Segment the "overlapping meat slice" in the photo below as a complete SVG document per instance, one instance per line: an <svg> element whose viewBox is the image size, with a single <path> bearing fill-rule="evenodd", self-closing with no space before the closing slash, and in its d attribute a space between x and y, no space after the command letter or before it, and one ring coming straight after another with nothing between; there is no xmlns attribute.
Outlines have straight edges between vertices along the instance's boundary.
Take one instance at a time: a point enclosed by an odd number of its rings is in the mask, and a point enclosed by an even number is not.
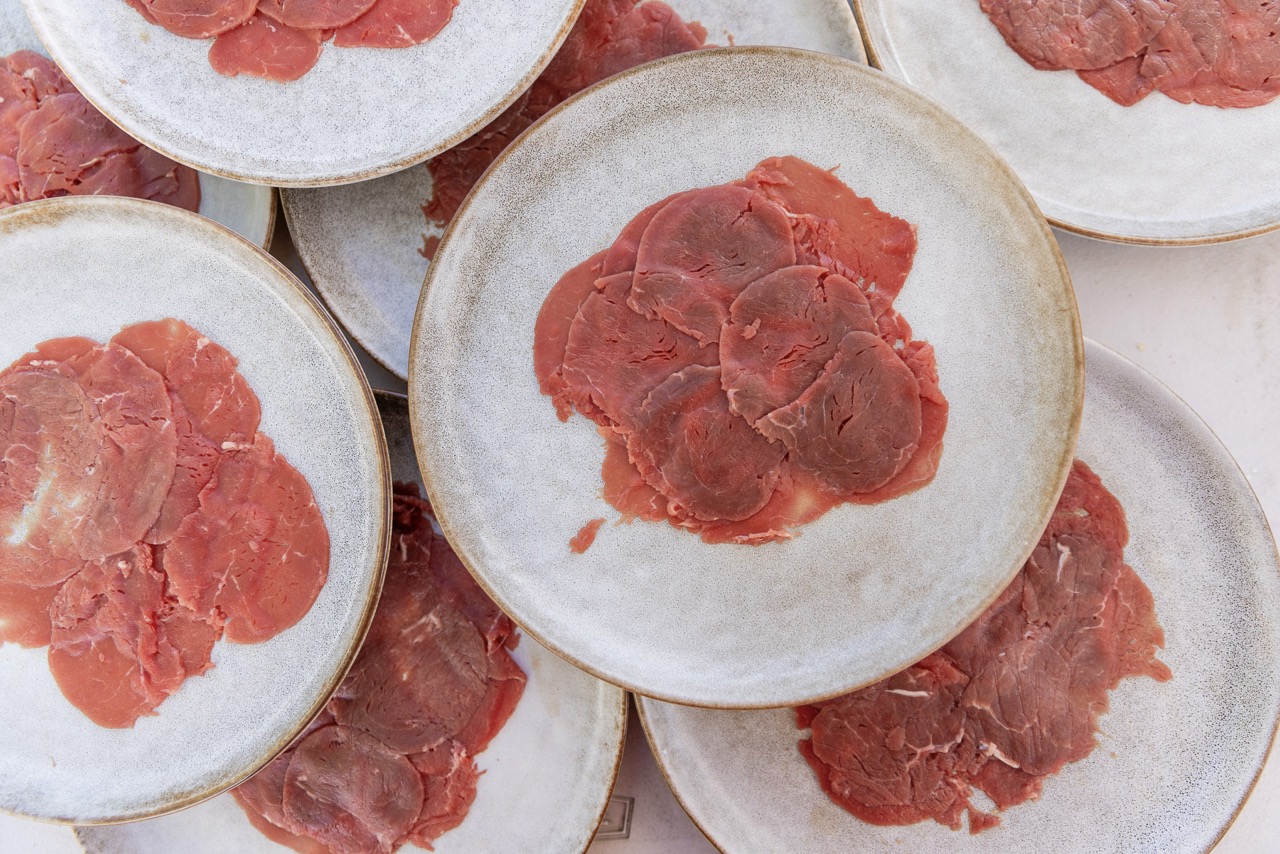
<svg viewBox="0 0 1280 854"><path fill-rule="evenodd" d="M139 716L148 715L190 675L202 674L210 665L210 654L218 630L166 596L165 575L154 567L150 546L139 545L121 553L90 562L63 586L54 600L51 613L52 631L49 666L64 695L93 721L103 727L119 728L132 726Z"/></svg>
<svg viewBox="0 0 1280 854"><path fill-rule="evenodd" d="M730 305L742 290L761 277L795 263L796 258L787 211L761 195L739 186L724 185L682 194L655 213L638 247L636 269L627 305L650 319L663 319L703 345L717 342Z"/></svg>
<svg viewBox="0 0 1280 854"><path fill-rule="evenodd" d="M258 0L257 12L292 28L304 30L329 30L348 24L368 11L379 0Z"/></svg>
<svg viewBox="0 0 1280 854"><path fill-rule="evenodd" d="M334 36L334 44L339 47L403 48L423 43L440 33L451 19L458 0L377 0L370 9L350 23L338 28Z"/></svg>
<svg viewBox="0 0 1280 854"><path fill-rule="evenodd" d="M293 28L258 11L241 25L219 35L209 49L209 61L214 70L223 75L233 77L241 74L281 82L299 79L314 67L321 55L323 38L320 30Z"/></svg>
<svg viewBox="0 0 1280 854"><path fill-rule="evenodd" d="M27 648L47 647L51 639L50 608L61 587L60 583L44 587L33 587L22 584L0 581L0 644L11 642Z"/></svg>
<svg viewBox="0 0 1280 854"><path fill-rule="evenodd" d="M284 788L289 765L293 757L293 750L286 750L248 780L231 790L231 794L240 805L254 828L274 842L292 849L300 854L329 854L328 848L308 836L291 833L283 828L285 822L283 804ZM300 741L315 730L311 730L299 738ZM326 725L333 724L330 719Z"/></svg>
<svg viewBox="0 0 1280 854"><path fill-rule="evenodd" d="M244 23L253 15L259 0L127 0L131 6L141 13L148 21L158 24L174 34L188 38L201 39L219 35Z"/></svg>
<svg viewBox="0 0 1280 854"><path fill-rule="evenodd" d="M431 851L433 841L446 832L461 824L476 796L480 773L471 754L457 741L446 741L429 751L408 758L422 776L424 790L423 807L409 836L409 842Z"/></svg>
<svg viewBox="0 0 1280 854"><path fill-rule="evenodd" d="M259 433L252 445L222 453L213 478L199 495L199 509L185 518L164 551L164 567L175 595L185 606L225 621L227 639L239 643L254 643L270 638L298 622L310 609L328 577L329 536L307 480L277 452L269 438Z"/></svg>
<svg viewBox="0 0 1280 854"><path fill-rule="evenodd" d="M562 371L572 323L586 299L597 291L596 282L600 277L603 253L598 253L562 276L544 301L535 323L534 367L541 391L552 397L556 404L558 417L564 422L571 413L571 407L565 396L565 382Z"/></svg>
<svg viewBox="0 0 1280 854"><path fill-rule="evenodd" d="M1037 69L1097 69L1107 67L1138 54L1160 30L1177 4L1176 0L981 0L981 8L993 21L1010 47Z"/></svg>

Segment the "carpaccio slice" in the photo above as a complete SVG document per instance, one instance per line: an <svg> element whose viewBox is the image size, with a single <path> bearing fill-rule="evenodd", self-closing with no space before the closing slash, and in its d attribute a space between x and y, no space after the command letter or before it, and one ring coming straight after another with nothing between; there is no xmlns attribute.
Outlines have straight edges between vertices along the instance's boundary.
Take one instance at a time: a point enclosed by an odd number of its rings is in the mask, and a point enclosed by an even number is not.
<svg viewBox="0 0 1280 854"><path fill-rule="evenodd" d="M210 668L212 646L224 635L236 642L260 641L292 625L309 610L327 576L329 536L308 484L258 430L260 407L231 354L187 324L172 318L128 326L105 345L83 337L43 341L0 373L0 640L31 648L49 646L48 663L66 698L102 727L128 727L155 709L188 678Z"/></svg>
<svg viewBox="0 0 1280 854"><path fill-rule="evenodd" d="M292 747L232 793L256 828L275 841L307 854L316 851L392 851L408 840L429 850L434 839L461 823L476 795L479 773L474 760L507 721L520 699L527 678L508 652L518 641L514 625L485 595L432 524L430 508L413 485L397 484L394 500L392 546L382 598L364 644L349 674L321 715Z"/></svg>
<svg viewBox="0 0 1280 854"><path fill-rule="evenodd" d="M0 209L26 201L70 195L118 195L155 200L194 211L199 209L200 191L197 173L147 148L124 133L94 108L71 84L51 61L30 51L20 51L0 60Z"/></svg>
<svg viewBox="0 0 1280 854"><path fill-rule="evenodd" d="M1078 0L979 0L982 7L1010 46L1032 66L1045 70L1075 70L1084 81L1123 106L1131 106L1157 90L1178 101L1227 108L1243 108L1264 105L1280 95L1280 7L1269 0L1094 0L1085 4Z"/></svg>
<svg viewBox="0 0 1280 854"><path fill-rule="evenodd" d="M948 413L932 347L918 339L892 304L908 278L916 246L914 227L854 193L832 173L794 157L774 157L761 162L739 182L677 193L644 209L625 226L612 246L569 271L549 292L534 326L534 375L564 421L573 410L595 422L605 436L604 495L627 519L666 520L713 543L761 544L790 538L795 529L842 503L875 503L905 494L929 484L939 463Z"/></svg>
<svg viewBox="0 0 1280 854"><path fill-rule="evenodd" d="M1155 658L1164 641L1151 593L1122 558L1128 534L1124 511L1086 464L1076 460L1051 521L1021 573L981 617L938 652L886 680L843 697L796 709L798 725L811 731L798 745L831 799L864 821L884 825L912 824L929 818L958 830L966 811L973 834L997 825L1000 818L976 808L970 800L975 788L990 797L1000 811L1039 797L1047 778L1093 751L1098 717L1108 709L1108 693L1125 677L1147 675L1161 682L1172 678L1168 667Z"/></svg>

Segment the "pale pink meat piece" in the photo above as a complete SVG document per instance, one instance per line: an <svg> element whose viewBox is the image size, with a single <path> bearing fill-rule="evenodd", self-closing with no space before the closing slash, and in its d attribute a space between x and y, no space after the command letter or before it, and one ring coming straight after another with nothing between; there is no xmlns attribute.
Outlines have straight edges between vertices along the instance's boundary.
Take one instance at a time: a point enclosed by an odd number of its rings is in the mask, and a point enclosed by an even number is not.
<svg viewBox="0 0 1280 854"><path fill-rule="evenodd" d="M20 173L17 162L11 157L0 154L0 210L27 201L21 186Z"/></svg>
<svg viewBox="0 0 1280 854"><path fill-rule="evenodd" d="M0 581L0 645L10 641L26 648L36 648L49 645L51 638L50 608L61 587L60 583L45 587L32 587L22 584Z"/></svg>
<svg viewBox="0 0 1280 854"><path fill-rule="evenodd" d="M188 38L201 39L218 35L241 25L254 14L259 0L126 0L151 22L158 24L174 34Z"/></svg>
<svg viewBox="0 0 1280 854"><path fill-rule="evenodd" d="M209 62L218 73L233 77L242 74L279 82L297 80L313 68L322 53L322 31L297 29L281 23L261 13L256 13L241 25L223 33L215 39L209 51Z"/></svg>
<svg viewBox="0 0 1280 854"><path fill-rule="evenodd" d="M458 0L377 0L369 10L350 23L338 28L334 36L334 44L339 47L401 48L420 44L436 36L450 21Z"/></svg>
<svg viewBox="0 0 1280 854"><path fill-rule="evenodd" d="M378 0L259 0L257 7L259 13L295 29L308 30L325 30L334 29L351 22L369 10Z"/></svg>

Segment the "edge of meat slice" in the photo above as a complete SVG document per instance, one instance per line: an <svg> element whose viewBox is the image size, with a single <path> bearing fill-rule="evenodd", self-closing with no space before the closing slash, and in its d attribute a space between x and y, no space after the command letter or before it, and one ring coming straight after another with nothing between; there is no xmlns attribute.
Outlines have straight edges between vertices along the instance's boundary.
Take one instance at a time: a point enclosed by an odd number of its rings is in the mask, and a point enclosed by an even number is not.
<svg viewBox="0 0 1280 854"><path fill-rule="evenodd" d="M149 22L157 24L175 35L195 39L202 39L215 36L239 26L252 16L259 0L125 0Z"/></svg>
<svg viewBox="0 0 1280 854"><path fill-rule="evenodd" d="M311 70L319 60L324 45L321 30L304 30L288 26L258 11L240 25L218 35L210 46L208 56L211 66L220 74L230 77L245 75L277 82L287 82L299 79Z"/></svg>
<svg viewBox="0 0 1280 854"><path fill-rule="evenodd" d="M438 35L451 20L458 0L379 0L368 11L350 23L338 28L334 36L334 44L339 47L401 48L422 44Z"/></svg>

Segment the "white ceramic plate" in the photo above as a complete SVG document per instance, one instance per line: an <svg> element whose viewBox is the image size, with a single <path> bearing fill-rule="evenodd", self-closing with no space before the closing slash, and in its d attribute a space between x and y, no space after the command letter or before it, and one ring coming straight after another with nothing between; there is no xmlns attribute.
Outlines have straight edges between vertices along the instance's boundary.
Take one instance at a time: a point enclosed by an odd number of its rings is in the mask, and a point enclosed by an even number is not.
<svg viewBox="0 0 1280 854"><path fill-rule="evenodd" d="M607 804L621 756L626 719L626 693L573 667L526 636L512 654L530 679L515 712L477 762L482 771L476 800L463 823L434 842L436 854L515 851L578 854L588 847ZM169 851L187 854L270 854L290 851L255 831L232 796L225 795L190 810L150 821L113 827L79 829L78 835L89 854L150 854ZM394 481L416 482L419 478L413 453L407 402L402 396L377 393L386 432ZM400 852L422 851L408 844Z"/></svg>
<svg viewBox="0 0 1280 854"><path fill-rule="evenodd" d="M1280 571L1270 530L1251 488L1226 449L1190 409L1151 376L1101 345L1087 342L1087 396L1078 452L1125 507L1132 536L1125 557L1152 591L1167 643L1159 657L1172 668L1173 680L1162 684L1146 678L1126 679L1111 695L1111 711L1100 719L1099 747L1087 758L1046 781L1040 800L1016 806L1001 816L1002 825L971 838L930 821L907 827L878 827L860 821L830 801L795 745L800 736L792 711L710 712L641 699L640 712L661 767L686 810L722 851L886 852L964 850L978 854L1034 851L1169 854L1207 851L1221 837L1252 787L1272 741L1280 700Z"/></svg>
<svg viewBox="0 0 1280 854"><path fill-rule="evenodd" d="M172 158L228 178L279 186L316 186L368 179L412 165L456 144L497 115L523 91L549 61L577 15L583 0L461 0L450 23L435 39L406 49L339 48L327 43L318 64L300 80L282 84L242 76L228 79L213 70L206 59L210 41L181 38L147 22L122 0L23 0L32 22L50 52L88 99L130 134Z"/></svg>
<svg viewBox="0 0 1280 854"><path fill-rule="evenodd" d="M529 634L602 678L644 694L696 705L776 706L838 694L902 668L949 639L975 617L1019 569L1049 516L1071 459L1083 385L1081 345L1073 293L1049 230L1019 183L977 136L900 83L854 62L786 48L734 48L691 53L628 72L568 103L514 145L469 197L428 274L414 329L409 386L419 458L449 537L482 583ZM593 424L578 416L563 424L538 388L532 366L533 328L543 298L565 271L609 244L643 206L679 191L737 179L772 155L795 155L837 171L855 190L919 227L919 252L897 307L936 351L942 387L952 406L941 467L928 488L876 506L845 506L806 526L795 540L763 546L710 545L661 523L605 527L586 555L571 556L567 543L586 521L619 517L599 496L602 443Z"/></svg>
<svg viewBox="0 0 1280 854"><path fill-rule="evenodd" d="M265 248L269 246L275 224L275 203L273 190L269 187L249 185L202 173L199 177L201 192L200 214L221 223L257 245ZM0 0L0 58L19 50L30 50L45 54L43 46L30 25L20 0Z"/></svg>
<svg viewBox="0 0 1280 854"><path fill-rule="evenodd" d="M388 540L389 489L385 446L372 395L347 344L316 300L267 254L207 219L158 203L92 195L34 202L0 212L0 258L4 259L0 304L0 365L7 365L41 340L81 334L103 342L128 323L172 316L187 321L230 351L262 404L261 428L310 483L329 529L331 548L328 581L308 615L295 626L262 644L219 643L213 649L213 670L189 680L150 717L125 730L101 729L65 700L49 671L45 650L0 645L0 809L45 819L80 824L136 819L191 805L243 780L285 747L327 699L355 654L377 601Z"/></svg>
<svg viewBox="0 0 1280 854"><path fill-rule="evenodd" d="M420 207L431 195L431 175L425 168L411 169L373 181L333 188L282 191L285 214L300 255L320 294L347 331L386 367L402 378L407 375L413 315L429 262L419 253L424 233L439 234L426 223ZM847 0L788 0L763 4L757 0L671 0L670 4L686 19L700 21L709 29L708 41L726 44L731 34L737 45L770 44L810 49L865 62L863 44Z"/></svg>
<svg viewBox="0 0 1280 854"><path fill-rule="evenodd" d="M1077 78L1074 72L1036 71L1010 48L975 0L854 0L874 64L933 97L985 138L1009 161L1053 223L1090 236L1129 242L1163 244L1210 242L1253 234L1280 226L1280 160L1274 156L1275 140L1280 138L1280 102L1252 109L1231 109L1181 104L1155 92L1135 106L1123 108Z"/></svg>

